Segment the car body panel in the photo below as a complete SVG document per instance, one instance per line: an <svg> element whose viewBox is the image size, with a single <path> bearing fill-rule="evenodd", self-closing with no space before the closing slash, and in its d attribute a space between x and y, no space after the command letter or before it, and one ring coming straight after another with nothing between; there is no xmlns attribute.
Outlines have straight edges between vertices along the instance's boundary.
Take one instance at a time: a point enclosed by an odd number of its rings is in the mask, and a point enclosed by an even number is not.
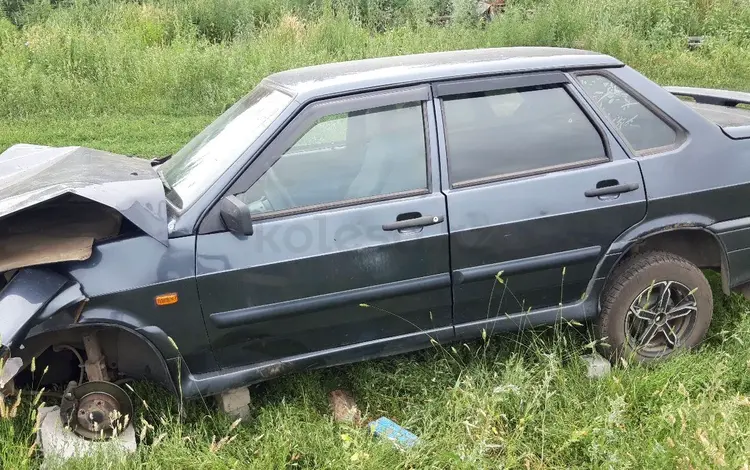
<svg viewBox="0 0 750 470"><path fill-rule="evenodd" d="M623 65L619 60L605 55L577 49L546 47L509 47L505 48L478 49L428 53L350 61L306 67L277 73L265 79L295 94L299 102L305 103L311 100L333 95L419 83L426 83L443 80L545 70L561 70L579 68L592 68L615 67Z"/></svg>
<svg viewBox="0 0 750 470"><path fill-rule="evenodd" d="M677 98L629 67L611 70L611 73L669 116L687 132L679 147L662 153L637 157L648 193L648 215L634 232L625 233L613 246L623 247L645 233L666 228L677 229L681 227L712 227L711 232L720 233L722 226L717 223L742 219L748 216L749 209L740 201L747 201L750 195L750 141L728 139L719 127ZM725 254L729 260L729 288L750 281L750 271L740 268L748 260L735 243L734 252ZM723 241L727 237L718 235Z"/></svg>
<svg viewBox="0 0 750 470"><path fill-rule="evenodd" d="M730 287L735 287L750 282L750 217L741 217L743 218L734 219L716 223L708 226L708 229L715 233L721 241L725 250L730 274L728 281Z"/></svg>
<svg viewBox="0 0 750 470"><path fill-rule="evenodd" d="M638 163L629 158L603 123L567 83L569 79L562 74L541 74L452 82L440 86L437 93L443 96L479 91L493 91L539 83L557 83L566 87L570 95L596 126L609 159L580 167L502 180L479 182L475 185L452 187L449 179L450 163L447 157L441 103L435 103L438 107L442 183L447 199L450 228L451 264L453 276L454 320L457 330L463 324L491 320L518 313L576 304L584 297L598 263L613 240L643 219L646 213L646 196ZM583 194L601 181L612 180L637 185L637 189L614 196L587 197Z"/></svg>
<svg viewBox="0 0 750 470"><path fill-rule="evenodd" d="M17 273L0 292L0 309L2 316L0 323L0 344L5 348L17 346L23 341L31 328L36 324L48 318L56 312L85 300L78 284L70 282L69 278L44 268L24 268Z"/></svg>
<svg viewBox="0 0 750 470"><path fill-rule="evenodd" d="M11 147L0 155L0 219L67 194L74 194L115 209L139 228L163 244L168 244L167 205L161 182L148 161L81 147L71 147L57 148L33 145L20 144Z"/></svg>
<svg viewBox="0 0 750 470"><path fill-rule="evenodd" d="M90 300L81 314L79 323L111 323L129 327L135 330L152 327L167 332L179 349L180 354L190 370L199 373L215 367L201 312L201 305L195 281L195 237L183 237L170 239L170 245L166 247L147 235L97 244L89 260L64 263L58 270L79 283ZM179 301L171 305L158 306L155 301L156 295L176 293ZM165 353L170 353L174 346L166 346Z"/></svg>
<svg viewBox="0 0 750 470"><path fill-rule="evenodd" d="M343 207L322 208L316 211L255 220L253 236L242 237L228 232L198 234L197 265L198 285L207 326L217 360L225 368L250 363L262 363L365 343L442 328L452 333L450 281L447 216L444 197L440 191L434 123L431 107L423 105L424 123L427 128L428 190L415 194L392 195L377 201L364 201ZM430 88L393 90L340 101L308 106L277 139L295 141L296 135L322 116L398 103L427 102ZM383 225L396 221L399 215L414 212L439 218L442 222L411 231L384 231ZM233 194L247 189L262 173L252 174L252 168L228 193ZM269 167L281 152L272 147L258 158L260 169Z"/></svg>

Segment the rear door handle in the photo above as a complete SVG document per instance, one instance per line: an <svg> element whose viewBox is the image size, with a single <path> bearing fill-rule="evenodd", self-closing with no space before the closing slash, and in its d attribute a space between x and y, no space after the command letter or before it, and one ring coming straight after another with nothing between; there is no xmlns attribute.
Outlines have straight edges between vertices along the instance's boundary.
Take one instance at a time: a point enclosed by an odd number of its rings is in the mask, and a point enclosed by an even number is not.
<svg viewBox="0 0 750 470"><path fill-rule="evenodd" d="M393 231L427 226L437 224L443 222L444 218L443 216L422 216L420 217L402 220L382 225L382 230L387 231Z"/></svg>
<svg viewBox="0 0 750 470"><path fill-rule="evenodd" d="M592 189L588 190L584 193L586 197L598 197L606 195L621 194L621 193L630 192L639 189L639 184L635 183L630 183L626 184L619 184Z"/></svg>

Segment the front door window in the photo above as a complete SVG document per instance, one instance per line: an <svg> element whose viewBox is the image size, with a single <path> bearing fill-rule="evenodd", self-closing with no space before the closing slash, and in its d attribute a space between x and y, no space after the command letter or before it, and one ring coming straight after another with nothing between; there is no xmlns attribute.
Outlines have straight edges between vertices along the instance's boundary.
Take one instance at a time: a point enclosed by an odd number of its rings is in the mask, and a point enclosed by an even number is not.
<svg viewBox="0 0 750 470"><path fill-rule="evenodd" d="M249 205L253 214L265 214L309 207L343 203L356 200L427 189L427 174L423 111L420 103L410 103L326 116L318 120L245 192L237 196Z"/></svg>

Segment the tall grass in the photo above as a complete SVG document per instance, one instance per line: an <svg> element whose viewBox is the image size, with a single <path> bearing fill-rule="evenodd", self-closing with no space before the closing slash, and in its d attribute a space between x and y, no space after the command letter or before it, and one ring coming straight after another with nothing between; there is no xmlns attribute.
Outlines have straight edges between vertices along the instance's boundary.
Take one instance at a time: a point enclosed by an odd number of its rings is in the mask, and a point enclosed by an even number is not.
<svg viewBox="0 0 750 470"><path fill-rule="evenodd" d="M520 468L750 468L750 307L739 296L724 297L714 276L715 315L708 339L699 352L647 367L623 363L602 380L588 380L577 356L592 349L587 331L567 326L500 336L481 342L288 377L253 387L252 420L237 427L201 402L186 403L186 419L180 419L178 399L150 386L137 384L135 426L141 440L137 454L115 464L102 455L68 463L68 468L196 469L219 468ZM413 52L511 45L543 45L587 48L614 55L662 83L750 89L750 2L737 0L509 0L505 13L489 22L479 19L464 0L0 0L5 16L0 15L0 149L19 140L57 145L83 144L124 153L151 155L170 153L268 73L301 65ZM401 452L362 429L332 422L325 394L337 386L351 390L368 419L386 415L419 435L423 443L413 452ZM37 468L40 462L34 448L34 402L22 401L13 418L0 418L0 469ZM685 47L687 35L705 35L706 45L693 52Z"/></svg>
<svg viewBox="0 0 750 470"><path fill-rule="evenodd" d="M750 68L750 3L737 0L509 0L506 12L488 23L473 17L463 1L405 0L188 0L143 0L139 2L104 0L59 1L55 6L48 0L33 0L0 21L0 116L10 118L37 116L122 114L215 115L254 86L264 75L288 68L340 60L438 50L519 45L569 46L596 50L616 56L660 82L746 89ZM707 39L701 50L690 52L686 46L686 35L704 35ZM445 25L435 19L447 16L454 18Z"/></svg>
<svg viewBox="0 0 750 470"><path fill-rule="evenodd" d="M187 402L185 419L180 417L178 399L148 384L136 384L131 394L136 405L135 428L141 444L136 454L123 461L106 454L69 462L65 468L179 469L282 468L437 468L464 469L489 468L531 469L576 468L658 469L663 468L748 468L750 457L750 313L746 300L721 294L718 276L710 277L715 291L715 317L706 342L699 352L681 355L666 362L647 366L622 362L609 376L591 381L577 356L591 350L586 329L559 324L545 329L498 336L487 340L333 369L301 373L252 387L252 417L241 426L199 401ZM367 420L387 415L419 436L421 443L413 451L400 451L383 440L374 439L366 429L334 422L327 404L327 391L341 387L352 391ZM34 403L24 400L15 419L0 418L0 459L4 468L23 469L39 465L33 444Z"/></svg>

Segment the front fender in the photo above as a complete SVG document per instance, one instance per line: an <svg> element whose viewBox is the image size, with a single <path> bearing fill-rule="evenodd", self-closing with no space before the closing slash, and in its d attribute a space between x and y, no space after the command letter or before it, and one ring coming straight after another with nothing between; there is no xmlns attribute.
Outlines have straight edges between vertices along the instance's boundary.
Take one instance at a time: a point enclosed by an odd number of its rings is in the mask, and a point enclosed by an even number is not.
<svg viewBox="0 0 750 470"><path fill-rule="evenodd" d="M79 338L91 331L102 330L114 330L136 339L138 343L144 345L149 354L158 364L158 372L155 368L149 377L176 393L185 388L185 382L191 380L192 376L184 363L176 346L166 333L158 327L145 325L129 312L105 308L95 308L84 312L77 321L69 314L55 315L36 324L28 333L23 341L27 347L22 351L16 351L27 363L30 357L38 354L56 340L70 333Z"/></svg>
<svg viewBox="0 0 750 470"><path fill-rule="evenodd" d="M174 344L163 330L154 326L142 324L138 317L125 312L104 308L96 308L86 311L79 320L69 308L87 300L78 283L49 269L41 268L26 268L19 271L0 292L0 335L2 348L0 356L7 358L12 350L36 338L80 328L112 328L129 332L146 344L161 364L165 380L164 385L176 390L185 386L180 381L189 383L192 376L184 367ZM9 358L0 380L0 389L24 367L21 358Z"/></svg>
<svg viewBox="0 0 750 470"><path fill-rule="evenodd" d="M42 268L26 268L19 271L0 292L0 338L4 351L21 343L32 328L36 325L50 318L56 313L67 308L86 300L79 284L51 270Z"/></svg>

